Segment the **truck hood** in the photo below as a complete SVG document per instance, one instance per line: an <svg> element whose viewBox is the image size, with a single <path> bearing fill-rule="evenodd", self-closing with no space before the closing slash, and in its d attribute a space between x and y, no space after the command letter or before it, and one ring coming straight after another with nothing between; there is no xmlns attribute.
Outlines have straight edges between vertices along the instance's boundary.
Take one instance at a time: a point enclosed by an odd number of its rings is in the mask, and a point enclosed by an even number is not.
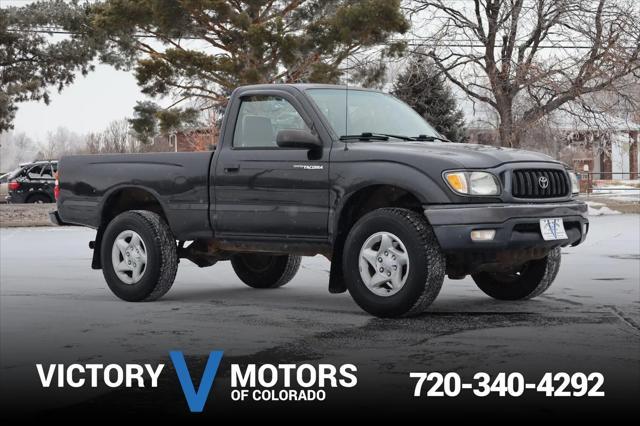
<svg viewBox="0 0 640 426"><path fill-rule="evenodd" d="M383 142L358 142L350 146L358 145L358 150L362 149L373 155L378 154L383 155L388 159L397 159L403 162L412 163L417 166L425 160L437 160L444 164L448 164L447 168L455 167L466 168L492 168L508 162L548 162L559 163L555 160L544 154L529 151L484 145L460 143L385 141Z"/></svg>

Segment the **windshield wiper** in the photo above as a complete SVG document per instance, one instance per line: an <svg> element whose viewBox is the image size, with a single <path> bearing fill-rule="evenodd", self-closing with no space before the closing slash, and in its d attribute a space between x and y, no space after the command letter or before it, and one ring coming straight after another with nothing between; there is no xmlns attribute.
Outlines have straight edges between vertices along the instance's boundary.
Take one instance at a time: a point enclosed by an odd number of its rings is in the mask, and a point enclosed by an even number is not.
<svg viewBox="0 0 640 426"><path fill-rule="evenodd" d="M386 141L390 139L388 138L393 138L402 140L409 141L413 140L413 138L406 136L390 134L381 133L364 132L358 135L346 135L340 136L340 141L351 140L375 140Z"/></svg>
<svg viewBox="0 0 640 426"><path fill-rule="evenodd" d="M443 137L436 136L418 135L417 137L413 138L411 138L411 140L420 141L425 141L430 142L438 140L438 141L447 142L453 142Z"/></svg>
<svg viewBox="0 0 640 426"><path fill-rule="evenodd" d="M374 140L379 141L386 141L392 138L407 141L424 141L431 142L436 140L444 142L452 142L444 137L436 136L429 136L422 134L416 137L412 137L401 135L382 133L364 132L360 134L348 135L339 136L341 141L355 140L366 141Z"/></svg>

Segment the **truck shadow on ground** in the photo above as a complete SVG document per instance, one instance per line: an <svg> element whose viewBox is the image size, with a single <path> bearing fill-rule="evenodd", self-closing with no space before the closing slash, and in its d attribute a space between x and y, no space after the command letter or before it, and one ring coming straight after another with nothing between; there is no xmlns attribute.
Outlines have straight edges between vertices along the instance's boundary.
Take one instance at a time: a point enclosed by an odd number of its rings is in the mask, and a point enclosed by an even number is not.
<svg viewBox="0 0 640 426"><path fill-rule="evenodd" d="M307 287L301 285L265 290L254 289L232 283L213 284L209 287L197 288L191 287L181 288L178 284L161 299L149 305L139 306L149 313L155 312L175 319L191 321L195 313L199 319L209 317L223 327L230 320L244 327L267 325L282 328L297 327L301 329L316 328L313 324L320 319L325 318L329 335L344 333L387 341L395 334L412 335L409 344L421 344L432 338L481 329L515 327L543 328L553 326L580 324L597 324L620 323L621 327L635 334L639 331L606 306L587 305L571 300L550 295L544 295L534 300L502 302L471 291L466 294L453 294L444 292L423 314L410 318L388 319L376 318L360 309L347 293L337 295L326 292L319 286ZM99 302L124 303L108 293L106 288L105 293L94 300Z"/></svg>
<svg viewBox="0 0 640 426"><path fill-rule="evenodd" d="M339 311L356 315L370 316L360 309L351 298L348 292L340 294L331 294L317 288L309 289L302 286L263 290L248 288L240 285L236 288L218 288L184 289L174 288L159 301L153 303L171 303L175 304L196 302L227 306L239 306L256 305L256 307L269 307L280 308L284 310L316 310ZM461 314L475 314L484 315L494 313L507 314L511 313L515 314L528 313L532 314L575 308L582 305L574 301L544 296L539 299L524 301L498 301L482 295L456 296L441 294L425 313L414 318L427 317L432 314L445 315L456 313Z"/></svg>

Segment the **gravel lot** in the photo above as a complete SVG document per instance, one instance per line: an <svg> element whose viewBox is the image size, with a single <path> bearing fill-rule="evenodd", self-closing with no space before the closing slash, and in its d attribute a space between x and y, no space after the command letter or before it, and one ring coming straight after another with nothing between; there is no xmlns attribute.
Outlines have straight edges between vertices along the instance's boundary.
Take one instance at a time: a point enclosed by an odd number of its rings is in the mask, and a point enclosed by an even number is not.
<svg viewBox="0 0 640 426"><path fill-rule="evenodd" d="M518 371L537 379L546 371L600 371L605 374L607 391L622 401L640 390L640 215L592 217L592 230L585 245L563 250L563 264L554 286L543 296L529 302L497 302L482 294L468 278L462 281L447 280L439 297L425 316L401 320L380 320L362 313L347 294L332 295L327 292L329 263L322 257L306 258L297 277L284 288L268 291L253 290L240 283L227 262L203 269L183 260L173 289L159 302L137 304L122 302L109 293L100 271L91 271L88 244L94 232L83 228L6 228L0 230L0 361L1 405L15 407L38 400L39 408L55 408L106 393L104 389L73 391L42 390L33 364L39 362L167 362L167 351L178 348L202 361L211 349L225 349L225 359L248 362L309 362L356 363L364 391L385 385L389 392L410 392L407 371L456 371L468 378L478 371ZM184 411L183 396L155 394L137 395L137 401L154 401L168 411ZM112 399L131 400L132 396L115 393L95 399L98 408ZM219 380L222 387L227 379L223 372ZM123 413L134 406L123 404ZM510 409L503 399L501 410Z"/></svg>
<svg viewBox="0 0 640 426"><path fill-rule="evenodd" d="M0 227L50 226L52 226L48 217L48 213L56 209L55 204L8 204L0 204Z"/></svg>

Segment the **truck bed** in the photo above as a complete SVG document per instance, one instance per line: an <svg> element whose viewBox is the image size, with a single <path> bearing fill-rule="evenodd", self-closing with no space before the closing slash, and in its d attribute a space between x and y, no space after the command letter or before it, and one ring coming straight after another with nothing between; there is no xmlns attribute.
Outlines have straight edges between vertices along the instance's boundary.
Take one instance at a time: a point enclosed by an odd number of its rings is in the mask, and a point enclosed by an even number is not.
<svg viewBox="0 0 640 426"><path fill-rule="evenodd" d="M127 191L136 190L145 191L159 202L165 216L178 239L192 239L202 235L203 230L210 230L209 213L209 192L208 185L210 164L213 156L213 151L205 152L84 155L63 157L60 161L60 195L58 201L58 211L62 222L98 228L101 224L100 213L105 205L114 201L115 197L127 197Z"/></svg>

